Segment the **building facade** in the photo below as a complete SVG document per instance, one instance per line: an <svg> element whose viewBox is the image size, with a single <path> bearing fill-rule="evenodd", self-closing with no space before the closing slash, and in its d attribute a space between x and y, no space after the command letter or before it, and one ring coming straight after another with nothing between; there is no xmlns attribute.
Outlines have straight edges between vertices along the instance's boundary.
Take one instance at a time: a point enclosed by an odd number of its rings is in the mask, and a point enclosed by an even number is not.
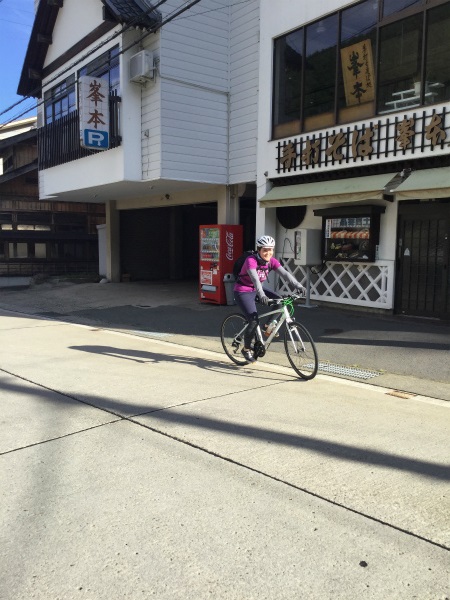
<svg viewBox="0 0 450 600"><path fill-rule="evenodd" d="M67 203L52 200L40 201L38 190L38 170L36 116L0 126L0 277L10 276L57 275L79 273L98 273L98 245L97 226L105 222L105 210L103 204Z"/></svg>
<svg viewBox="0 0 450 600"><path fill-rule="evenodd" d="M450 318L449 247L450 207L450 68L447 58L449 54L450 2L439 0L366 0L355 2L328 0L318 3L295 3L279 0L275 12L271 0L261 0L261 19L257 195L258 201L257 230L275 234L278 244L277 253L296 276L309 284L311 299L350 307L445 319Z"/></svg>
<svg viewBox="0 0 450 600"><path fill-rule="evenodd" d="M124 274L137 280L198 278L198 233L200 224L217 223L244 224L248 243L253 243L255 227L259 4L257 0L222 6L211 0L188 3L176 0L158 2L107 0L41 0L36 6L36 17L17 93L38 98L39 194L42 201L50 198L68 202L104 203L106 207L106 274L111 281L120 281ZM104 100L100 110L88 92L95 89Z"/></svg>

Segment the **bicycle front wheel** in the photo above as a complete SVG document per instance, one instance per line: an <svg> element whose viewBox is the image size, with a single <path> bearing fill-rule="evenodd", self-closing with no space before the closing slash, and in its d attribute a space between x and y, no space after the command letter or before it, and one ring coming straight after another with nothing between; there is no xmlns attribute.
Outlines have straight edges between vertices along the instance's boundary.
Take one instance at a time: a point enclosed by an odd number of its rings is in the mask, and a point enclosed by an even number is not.
<svg viewBox="0 0 450 600"><path fill-rule="evenodd" d="M318 357L315 344L310 334L305 327L296 321L291 321L286 327L284 342L285 350L290 363L294 370L302 379L307 380L313 379L316 376L318 368Z"/></svg>
<svg viewBox="0 0 450 600"><path fill-rule="evenodd" d="M244 331L247 325L247 320L240 314L235 313L230 315L224 319L221 329L221 342L224 350L228 357L237 365L246 365L247 362L242 355L241 351L244 346Z"/></svg>

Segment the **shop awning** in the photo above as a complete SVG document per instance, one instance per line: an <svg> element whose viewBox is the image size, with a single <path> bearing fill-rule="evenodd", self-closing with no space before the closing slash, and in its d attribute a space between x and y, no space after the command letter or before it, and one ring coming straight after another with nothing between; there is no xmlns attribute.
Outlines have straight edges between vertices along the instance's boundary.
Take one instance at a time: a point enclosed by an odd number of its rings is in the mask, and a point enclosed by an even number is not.
<svg viewBox="0 0 450 600"><path fill-rule="evenodd" d="M393 179L397 177L397 173L386 174L342 179L285 186L275 186L263 197L259 201L262 207L294 206L319 204L334 204L346 202L356 202L383 199L384 194L392 194L388 185Z"/></svg>
<svg viewBox="0 0 450 600"><path fill-rule="evenodd" d="M413 171L409 177L395 189L395 194L397 199L422 199L450 197L450 167L437 168L417 171Z"/></svg>

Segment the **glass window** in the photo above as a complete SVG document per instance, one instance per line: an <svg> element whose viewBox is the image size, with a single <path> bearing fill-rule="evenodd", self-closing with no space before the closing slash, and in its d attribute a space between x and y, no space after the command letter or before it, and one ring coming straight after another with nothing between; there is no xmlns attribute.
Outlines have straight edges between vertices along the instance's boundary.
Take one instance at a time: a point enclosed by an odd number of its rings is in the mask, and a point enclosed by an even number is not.
<svg viewBox="0 0 450 600"><path fill-rule="evenodd" d="M87 76L103 78L108 80L110 92L115 91L119 92L120 86L119 46L117 46L104 53L79 71L79 76Z"/></svg>
<svg viewBox="0 0 450 600"><path fill-rule="evenodd" d="M0 213L0 223L11 223L12 221L12 215L13 214L4 212L5 213Z"/></svg>
<svg viewBox="0 0 450 600"><path fill-rule="evenodd" d="M306 55L304 85L304 129L308 131L325 127L334 124L335 104L336 62L338 21L338 13L310 25L306 29Z"/></svg>
<svg viewBox="0 0 450 600"><path fill-rule="evenodd" d="M281 138L333 126L337 123L349 123L371 118L375 115L414 109L422 106L443 103L450 100L450 35L450 0L363 0L275 40L274 46L273 117L273 138ZM388 15L384 25L379 20Z"/></svg>
<svg viewBox="0 0 450 600"><path fill-rule="evenodd" d="M4 242L0 242L0 258L4 259L5 258L5 254L6 244Z"/></svg>
<svg viewBox="0 0 450 600"><path fill-rule="evenodd" d="M423 4L423 0L384 0L383 5L383 17L385 17L418 4Z"/></svg>
<svg viewBox="0 0 450 600"><path fill-rule="evenodd" d="M26 243L18 243L12 242L10 243L9 244L9 257L12 258L27 258L28 256L28 244Z"/></svg>
<svg viewBox="0 0 450 600"><path fill-rule="evenodd" d="M34 246L34 254L35 258L39 258L44 259L46 258L46 244L44 243L35 243Z"/></svg>
<svg viewBox="0 0 450 600"><path fill-rule="evenodd" d="M366 118L375 115L375 96L376 86L375 82L374 59L376 55L376 29L378 14L378 4L376 0L367 0L342 12L341 25L339 84L338 90L339 122L348 122Z"/></svg>
<svg viewBox="0 0 450 600"><path fill-rule="evenodd" d="M72 112L76 109L75 82L75 76L71 74L71 76L50 90L46 91L44 95L45 114L46 124L49 124Z"/></svg>
<svg viewBox="0 0 450 600"><path fill-rule="evenodd" d="M450 99L450 64L449 60L450 52L450 3L448 3L433 9L428 12L427 32L427 44L425 78L424 103L429 104L446 101Z"/></svg>
<svg viewBox="0 0 450 600"><path fill-rule="evenodd" d="M295 134L300 132L301 89L302 69L303 37L303 30L298 30L281 38L275 40L274 55L274 102L273 111L274 137L283 137Z"/></svg>
<svg viewBox="0 0 450 600"><path fill-rule="evenodd" d="M423 14L421 13L396 22L380 29L379 87L378 112L383 113L416 107L420 105L421 93L420 75L421 71L422 31Z"/></svg>

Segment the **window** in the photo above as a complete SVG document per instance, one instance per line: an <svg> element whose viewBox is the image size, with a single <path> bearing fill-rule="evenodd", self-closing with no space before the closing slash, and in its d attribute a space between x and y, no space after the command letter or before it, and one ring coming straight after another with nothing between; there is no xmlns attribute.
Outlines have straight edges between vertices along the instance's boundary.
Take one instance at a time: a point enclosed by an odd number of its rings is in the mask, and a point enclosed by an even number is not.
<svg viewBox="0 0 450 600"><path fill-rule="evenodd" d="M336 14L306 27L306 44L304 94L304 129L308 131L328 126L334 124L334 107L336 71L337 38L338 26L338 15Z"/></svg>
<svg viewBox="0 0 450 600"><path fill-rule="evenodd" d="M339 122L343 123L351 121L361 120L375 114L375 96L376 86L374 69L376 53L376 31L378 12L378 3L371 0L367 0L342 12L341 23L339 84L338 91Z"/></svg>
<svg viewBox="0 0 450 600"><path fill-rule="evenodd" d="M414 5L421 4L423 3L423 0L384 0L383 5L383 17L385 17L408 8Z"/></svg>
<svg viewBox="0 0 450 600"><path fill-rule="evenodd" d="M120 86L120 75L119 52L119 47L117 46L104 53L79 71L79 76L87 76L103 78L108 80L110 92L115 91L119 92Z"/></svg>
<svg viewBox="0 0 450 600"><path fill-rule="evenodd" d="M393 23L382 28L380 32L379 88L378 111L381 113L420 106L421 78L422 21L424 16L420 13L411 17Z"/></svg>
<svg viewBox="0 0 450 600"><path fill-rule="evenodd" d="M76 109L75 80L75 76L71 74L71 76L44 94L45 118L45 123L49 124L72 112Z"/></svg>
<svg viewBox="0 0 450 600"><path fill-rule="evenodd" d="M10 170L13 169L14 165L14 159L12 154L6 158L3 159L3 169L4 173L5 173Z"/></svg>
<svg viewBox="0 0 450 600"><path fill-rule="evenodd" d="M51 224L51 213L46 211L36 211L34 212L17 212L17 223L32 224Z"/></svg>
<svg viewBox="0 0 450 600"><path fill-rule="evenodd" d="M45 259L46 257L46 244L44 243L35 243L34 246L34 257L36 258Z"/></svg>
<svg viewBox="0 0 450 600"><path fill-rule="evenodd" d="M9 243L9 257L12 258L18 258L22 259L24 258L28 258L28 244L26 243L19 243L11 242L13 243Z"/></svg>
<svg viewBox="0 0 450 600"><path fill-rule="evenodd" d="M274 102L274 137L281 137L300 132L300 122L302 78L303 30L298 30L275 41L274 51L275 69Z"/></svg>
<svg viewBox="0 0 450 600"><path fill-rule="evenodd" d="M349 123L382 114L450 101L450 35L450 1L436 0L363 0L274 40L273 119L272 135L275 139L332 126L339 123Z"/></svg>
<svg viewBox="0 0 450 600"><path fill-rule="evenodd" d="M431 104L450 100L450 64L449 60L450 52L450 39L449 35L450 27L450 3L432 9L428 12L427 35L427 46L425 70L424 104Z"/></svg>

